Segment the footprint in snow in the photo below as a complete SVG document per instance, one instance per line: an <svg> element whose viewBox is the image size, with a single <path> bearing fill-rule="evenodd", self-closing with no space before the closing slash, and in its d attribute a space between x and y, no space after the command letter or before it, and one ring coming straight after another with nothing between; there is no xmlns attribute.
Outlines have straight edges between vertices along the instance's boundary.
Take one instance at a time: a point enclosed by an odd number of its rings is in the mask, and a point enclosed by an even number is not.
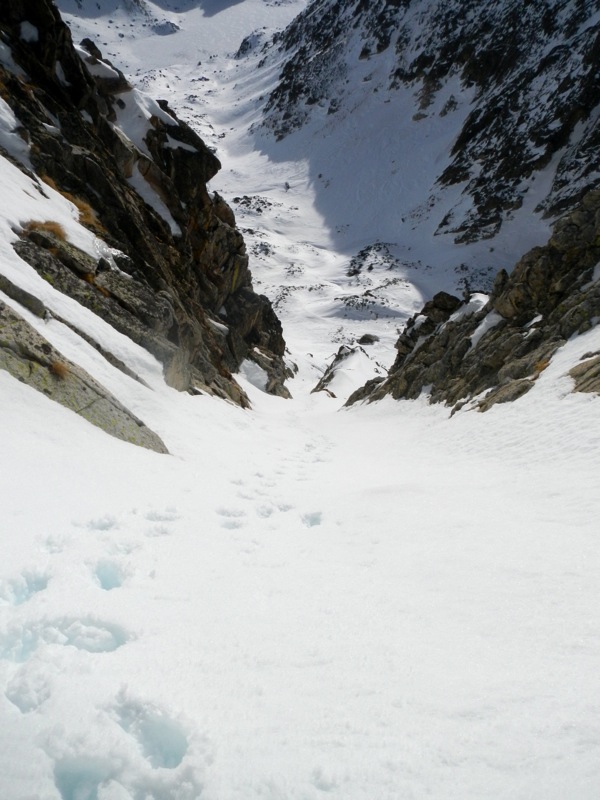
<svg viewBox="0 0 600 800"><path fill-rule="evenodd" d="M7 580L0 580L0 606L5 605L18 606L25 603L38 593L46 589L49 581L48 574L33 571L31 572L24 572L17 577Z"/></svg>
<svg viewBox="0 0 600 800"><path fill-rule="evenodd" d="M94 577L102 590L109 591L121 587L125 578L125 574L123 569L117 562L106 559L98 562L94 570Z"/></svg>
<svg viewBox="0 0 600 800"><path fill-rule="evenodd" d="M145 514L146 521L157 523L146 530L147 537L158 537L171 535L172 531L168 524L181 518L176 508L171 505L162 510L152 509Z"/></svg>
<svg viewBox="0 0 600 800"><path fill-rule="evenodd" d="M273 514L275 509L270 505L264 504L256 508L256 513L259 517L264 518L269 518Z"/></svg>
<svg viewBox="0 0 600 800"><path fill-rule="evenodd" d="M27 664L21 665L6 687L5 694L8 700L24 714L26 714L39 708L51 696L51 688L48 680L50 668L48 664L37 663L33 669Z"/></svg>
<svg viewBox="0 0 600 800"><path fill-rule="evenodd" d="M99 800L104 797L118 800L133 800L132 796L121 784L114 780L118 768L110 759L82 754L59 759L55 764L54 771L54 782L62 800Z"/></svg>
<svg viewBox="0 0 600 800"><path fill-rule="evenodd" d="M262 486L271 488L276 486L276 481L267 478L265 474L259 471L255 473L255 477L260 480L260 485Z"/></svg>
<svg viewBox="0 0 600 800"><path fill-rule="evenodd" d="M244 523L242 520L246 516L246 512L240 509L222 507L217 509L216 508L216 513L223 518L221 525L222 528L234 530L242 527Z"/></svg>
<svg viewBox="0 0 600 800"><path fill-rule="evenodd" d="M119 528L119 524L117 518L112 515L107 514L99 518L88 521L85 525L89 530L103 532Z"/></svg>
<svg viewBox="0 0 600 800"><path fill-rule="evenodd" d="M322 512L312 512L303 514L301 518L303 523L307 527L313 527L321 525L322 521Z"/></svg>
<svg viewBox="0 0 600 800"><path fill-rule="evenodd" d="M145 516L146 520L154 522L170 522L178 520L180 516L176 508L172 506L167 506L163 511L153 510L149 511Z"/></svg>
<svg viewBox="0 0 600 800"><path fill-rule="evenodd" d="M61 553L70 545L72 540L71 537L65 536L49 536L42 541L40 547L42 551L51 555L56 555Z"/></svg>
<svg viewBox="0 0 600 800"><path fill-rule="evenodd" d="M171 535L172 533L168 526L159 524L152 526L146 530L145 535L148 537L153 538L167 536Z"/></svg>
<svg viewBox="0 0 600 800"><path fill-rule="evenodd" d="M121 626L89 617L79 618L65 618L53 620L41 620L20 625L16 624L0 634L0 658L6 660L18 663L26 662L39 646L55 644L74 647L79 650L91 653L102 653L111 652L123 646L131 637Z"/></svg>
<svg viewBox="0 0 600 800"><path fill-rule="evenodd" d="M194 800L204 796L204 769L210 759L206 744L194 736L194 749L190 747L189 735L184 725L151 703L127 698L122 692L107 716L96 717L102 729L91 726L90 731L72 736L72 741L66 740L62 730L47 740L44 748L54 763L54 782L61 800L138 800L142 798Z"/></svg>
<svg viewBox="0 0 600 800"><path fill-rule="evenodd" d="M189 745L187 733L181 723L173 719L161 709L150 703L132 699L121 695L118 703L114 710L117 721L123 730L135 739L143 755L153 769L174 769L180 765L188 750Z"/></svg>

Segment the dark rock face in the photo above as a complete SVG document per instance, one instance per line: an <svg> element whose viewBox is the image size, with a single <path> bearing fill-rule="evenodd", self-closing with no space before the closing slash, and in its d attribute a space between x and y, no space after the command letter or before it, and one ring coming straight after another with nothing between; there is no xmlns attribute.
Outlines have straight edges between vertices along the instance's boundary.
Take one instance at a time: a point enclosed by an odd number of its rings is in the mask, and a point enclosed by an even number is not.
<svg viewBox="0 0 600 800"><path fill-rule="evenodd" d="M25 231L17 252L58 289L71 295L156 355L163 362L167 381L180 390L209 392L246 406L247 400L232 375L245 357L269 363L270 392L288 395L283 382L289 375L283 361L285 345L280 324L267 299L253 292L245 245L230 208L218 195L210 196L206 184L220 168L220 162L190 127L180 121L166 103L142 100L120 72L105 60L93 42L86 40L78 52L72 45L70 34L50 0L16 0L0 8L1 40L10 48L14 65L0 61L0 94L17 116L42 193L46 183L74 201L80 211L80 221L95 232L107 250L94 259L41 231ZM127 120L133 113L145 118L146 132L139 138L127 130ZM29 33L23 37L23 23Z"/></svg>
<svg viewBox="0 0 600 800"><path fill-rule="evenodd" d="M441 186L464 184L462 194L473 201L455 206L440 223L438 232L453 233L458 243L495 236L504 220L520 207L531 178L558 156L553 183L540 208L553 217L574 208L586 190L600 184L596 166L600 132L596 122L600 96L600 30L596 0L546 0L526 5L519 0L393 0L316 0L264 49L266 60L283 61L278 85L266 101L264 125L280 139L307 123L316 107L327 108L327 114L351 113L360 89L355 72L358 62L369 61L373 71L363 79L371 92L378 92L382 102L396 103L395 94L403 93L414 99L415 120L421 119L445 86L455 85L472 96L471 109L453 146L450 163L438 178ZM457 102L452 93L439 116L451 113ZM405 115L406 98L398 106Z"/></svg>
<svg viewBox="0 0 600 800"><path fill-rule="evenodd" d="M478 407L484 411L496 403L517 399L531 388L554 354L569 338L591 329L600 318L600 192L591 190L574 212L558 221L548 245L533 250L523 257L509 277L505 271L499 273L491 296L462 301L442 293L435 296L407 325L396 345L398 356L385 381L370 382L350 397L349 404L365 399L376 400L390 393L395 398L416 398L424 391L430 392L431 402L444 402L456 409L487 391ZM589 354L588 358L571 371L577 391L600 391L598 354Z"/></svg>

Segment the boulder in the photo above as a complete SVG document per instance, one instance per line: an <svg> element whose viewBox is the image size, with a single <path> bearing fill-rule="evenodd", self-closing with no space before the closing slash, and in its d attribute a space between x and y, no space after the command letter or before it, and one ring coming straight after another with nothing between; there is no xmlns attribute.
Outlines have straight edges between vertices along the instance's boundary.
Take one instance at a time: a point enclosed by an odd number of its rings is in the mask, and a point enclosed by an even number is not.
<svg viewBox="0 0 600 800"><path fill-rule="evenodd" d="M600 354L597 354L592 357L585 360L571 369L569 373L575 382L575 391L586 392L600 394Z"/></svg>

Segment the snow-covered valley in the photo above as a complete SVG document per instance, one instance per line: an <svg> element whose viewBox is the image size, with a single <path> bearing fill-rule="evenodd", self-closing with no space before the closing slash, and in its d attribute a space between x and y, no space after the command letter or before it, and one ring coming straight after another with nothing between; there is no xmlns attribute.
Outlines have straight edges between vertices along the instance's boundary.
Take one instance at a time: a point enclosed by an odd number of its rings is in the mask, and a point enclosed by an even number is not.
<svg viewBox="0 0 600 800"><path fill-rule="evenodd" d="M258 73L232 56L251 30L283 28L307 4L256 1L146 4L150 17L133 4L60 2L77 41L88 35L139 88L168 102L216 151L224 166L209 185L231 204L249 249L255 287L270 297L284 325L289 361L298 367L288 400L266 394L261 368L246 360L237 378L253 404L248 410L211 396L182 393L166 385L161 364L144 349L43 280L14 253L15 227L28 218L56 219L73 243L92 253L99 240L79 225L69 201L51 190L41 198L32 181L3 159L1 177L12 193L0 202L1 271L78 329L87 332L126 365L131 378L58 318L38 318L0 291L0 301L20 312L68 360L80 365L163 440L170 454L160 454L117 440L1 370L0 753L0 797L9 800L440 800L597 798L600 791L600 557L598 550L600 431L597 394L573 393L572 365L600 349L600 326L572 339L545 365L528 395L482 414L414 400L342 407L350 392L391 365L399 328L436 290L456 288L458 261L498 269L548 237L548 221L526 222L535 202L494 240L461 247L440 243L426 214L396 237L389 199L403 185L407 210L426 200L436 170L418 160L418 136L409 123L399 141L414 135L414 173L365 175L349 140L336 143L349 157L337 158L332 137L316 153L310 129L275 145L263 132L249 133L276 71ZM353 344L365 333L379 339L356 353L324 392L310 393L340 344ZM1 106L0 144L17 148L14 118ZM457 129L431 124L442 157ZM373 147L386 148L385 121L378 117ZM358 137L372 109L355 123Z"/></svg>

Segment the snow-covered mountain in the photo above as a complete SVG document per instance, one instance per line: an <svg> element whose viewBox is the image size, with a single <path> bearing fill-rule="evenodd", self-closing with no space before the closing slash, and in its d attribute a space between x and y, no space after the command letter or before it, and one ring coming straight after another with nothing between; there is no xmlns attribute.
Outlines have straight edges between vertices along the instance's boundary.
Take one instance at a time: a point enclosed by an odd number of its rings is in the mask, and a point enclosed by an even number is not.
<svg viewBox="0 0 600 800"><path fill-rule="evenodd" d="M389 172L406 172L414 156L413 140L429 159L437 158L428 211L437 224L436 234L449 233L459 242L494 238L505 219L514 217L536 188L534 181L547 183L537 195L535 212L553 216L572 207L587 189L600 183L598 163L600 98L600 70L598 54L600 12L594 0L578 3L556 0L524 6L521 2L502 0L481 4L476 2L417 0L406 2L318 0L261 49L261 65L281 60L279 80L265 104L265 124L280 139L310 122L336 137L344 127L353 127L358 108L368 106L373 126L385 125L390 147L383 148L364 135L360 157L369 164L383 161ZM431 148L445 129L452 137L448 153L439 153ZM448 210L443 206L448 187L460 187L459 196ZM404 128L416 130L407 148ZM403 202L392 194L387 202Z"/></svg>
<svg viewBox="0 0 600 800"><path fill-rule="evenodd" d="M358 361L338 389L344 396L364 378L382 376L393 361L398 330L437 292L490 291L498 270L510 271L525 252L548 241L553 221L576 206L586 190L597 185L598 60L594 49L600 19L593 3L551 2L540 9L507 2L487 3L484 9L465 3L332 3L290 4L240 3L145 5L142 11L124 7L99 12L94 3L62 1L75 35L100 38L109 54L118 55L131 79L158 96L168 96L184 119L198 129L225 165L214 186L232 203L246 240L258 287L274 302L299 369L311 371L315 386L339 346L355 348L353 358ZM320 332L306 341L304 324L307 308ZM369 348L355 349L363 335L379 337ZM171 34L158 36L152 26L169 21Z"/></svg>
<svg viewBox="0 0 600 800"><path fill-rule="evenodd" d="M600 786L598 572L600 197L594 187L593 124L596 11L584 2L545 3L536 29L531 5L521 9L522 27L509 36L517 5L404 2L350 4L271 0L59 0L77 47L47 0L16 0L0 8L0 798L14 800L443 800L447 799L596 800ZM492 97L525 97L549 131L556 59L565 65L564 109L582 103L575 127L559 114L554 123L571 137L544 165L530 147L533 128L512 131L525 165L520 189L497 171L473 122L478 111L493 136ZM478 195L471 184L485 171L499 218L474 217ZM559 186L558 164L569 165L578 135L584 147L568 197ZM548 83L548 104L527 93L520 64ZM570 209L554 226L536 207L550 196L551 215ZM341 407L354 390L379 402ZM307 102L290 94L290 86L305 87L318 76ZM463 232L439 226L452 209ZM517 60L500 73L505 51L493 43L504 43ZM452 169L467 170L470 179L453 185ZM504 201L516 192L523 205L508 211Z"/></svg>

